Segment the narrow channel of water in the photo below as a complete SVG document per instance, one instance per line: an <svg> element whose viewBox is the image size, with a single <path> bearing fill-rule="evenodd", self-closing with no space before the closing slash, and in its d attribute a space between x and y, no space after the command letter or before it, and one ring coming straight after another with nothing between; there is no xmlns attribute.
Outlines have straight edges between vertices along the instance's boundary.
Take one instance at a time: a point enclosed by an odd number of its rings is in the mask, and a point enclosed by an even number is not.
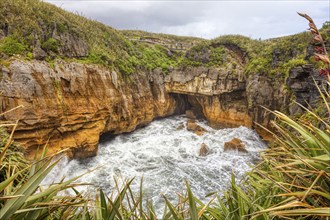
<svg viewBox="0 0 330 220"><path fill-rule="evenodd" d="M47 184L58 181L62 175L68 179L86 172L100 166L100 168L82 177L79 182L93 183L93 186L85 186L79 189L88 192L95 191L93 187L101 187L105 192L110 193L114 186L114 176L122 179L136 177L131 188L138 193L140 177L144 178L143 185L145 197L153 200L157 210L163 209L161 193L173 199L174 193L183 191L184 180L188 180L195 195L202 199L211 192L223 192L228 185L232 171L238 180L250 169L252 164L259 158L258 152L266 147L254 130L243 127L215 130L208 126L205 121L196 122L208 131L200 137L184 128L177 131L178 126L186 123L187 119L183 116L176 116L158 120L143 128L138 129L132 133L119 135L100 144L98 156L80 161L76 160L68 161L65 157L42 184ZM224 143L236 137L241 139L245 145L248 153L233 151L224 152ZM210 148L210 152L206 157L198 156L198 150L203 142Z"/></svg>

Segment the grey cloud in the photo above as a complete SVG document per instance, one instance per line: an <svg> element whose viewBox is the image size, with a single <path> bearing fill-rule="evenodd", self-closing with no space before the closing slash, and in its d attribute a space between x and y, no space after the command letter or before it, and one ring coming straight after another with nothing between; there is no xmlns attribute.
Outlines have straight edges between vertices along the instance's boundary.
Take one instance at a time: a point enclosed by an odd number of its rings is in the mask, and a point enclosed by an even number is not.
<svg viewBox="0 0 330 220"><path fill-rule="evenodd" d="M226 34L241 34L255 38L267 38L286 35L300 32L306 30L307 25L305 20L297 15L296 10L310 14L314 19L318 26L321 26L323 22L330 20L329 15L329 5L328 1L300 1L296 0L278 1L170 1L57 1L47 0L50 2L70 11L76 11L81 12L87 17L95 19L113 27L120 29L137 29L149 31L183 35L190 35L207 38L212 38Z"/></svg>

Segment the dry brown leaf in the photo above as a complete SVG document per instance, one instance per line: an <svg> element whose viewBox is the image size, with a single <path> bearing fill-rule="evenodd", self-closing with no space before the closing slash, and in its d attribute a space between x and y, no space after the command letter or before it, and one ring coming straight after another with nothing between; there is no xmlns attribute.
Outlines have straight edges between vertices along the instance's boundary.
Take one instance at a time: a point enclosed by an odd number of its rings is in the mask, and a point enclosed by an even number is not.
<svg viewBox="0 0 330 220"><path fill-rule="evenodd" d="M329 64L330 64L330 60L329 59L326 55L315 53L314 55L324 62L324 63Z"/></svg>
<svg viewBox="0 0 330 220"><path fill-rule="evenodd" d="M316 30L311 28L308 29L312 32L311 33L315 35L315 34L319 34L320 33Z"/></svg>
<svg viewBox="0 0 330 220"><path fill-rule="evenodd" d="M297 12L298 14L306 19L310 22L313 23L313 21L311 17L310 17L306 14Z"/></svg>
<svg viewBox="0 0 330 220"><path fill-rule="evenodd" d="M323 42L323 40L321 36L319 35L315 35L314 38L314 40L319 42Z"/></svg>
<svg viewBox="0 0 330 220"><path fill-rule="evenodd" d="M318 32L318 30L315 24L313 23L309 23L309 25L310 29L314 29L313 30Z"/></svg>
<svg viewBox="0 0 330 220"><path fill-rule="evenodd" d="M315 52L320 54L324 54L324 52L325 52L323 47L319 46L314 46L314 50Z"/></svg>

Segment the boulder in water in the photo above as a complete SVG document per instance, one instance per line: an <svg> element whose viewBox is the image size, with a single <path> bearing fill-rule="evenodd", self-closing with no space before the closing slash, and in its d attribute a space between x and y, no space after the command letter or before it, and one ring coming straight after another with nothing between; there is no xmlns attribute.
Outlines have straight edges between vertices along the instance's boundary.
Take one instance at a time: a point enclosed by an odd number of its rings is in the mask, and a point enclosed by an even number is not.
<svg viewBox="0 0 330 220"><path fill-rule="evenodd" d="M204 143L203 142L199 150L199 156L206 156L209 152L209 147Z"/></svg>
<svg viewBox="0 0 330 220"><path fill-rule="evenodd" d="M197 124L196 124L195 120L188 120L187 123L187 130L190 131L194 132L195 134L200 136L204 134L205 131L206 133L206 130L202 127Z"/></svg>
<svg viewBox="0 0 330 220"><path fill-rule="evenodd" d="M233 138L231 141L227 142L225 142L224 147L224 151L233 150L237 150L241 152L247 152L247 149L246 151L245 146L241 140L237 138Z"/></svg>
<svg viewBox="0 0 330 220"><path fill-rule="evenodd" d="M175 129L178 130L182 130L184 128L184 124L182 123Z"/></svg>

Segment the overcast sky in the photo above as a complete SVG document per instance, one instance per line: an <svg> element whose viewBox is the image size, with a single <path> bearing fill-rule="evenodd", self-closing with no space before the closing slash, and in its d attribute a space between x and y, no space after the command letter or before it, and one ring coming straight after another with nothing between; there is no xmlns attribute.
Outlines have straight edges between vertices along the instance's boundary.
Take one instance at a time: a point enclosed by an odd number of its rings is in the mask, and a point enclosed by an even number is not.
<svg viewBox="0 0 330 220"><path fill-rule="evenodd" d="M318 27L321 27L324 22L330 20L330 0L287 0L283 1L277 0L255 1L247 0L238 1L234 0L192 1L167 0L163 1L157 0L141 1L133 0L129 1L97 0L44 0L69 11L76 12L85 16L96 20L118 29L137 29L152 32L201 37L210 39L227 34L240 34L254 38L260 38L264 39L292 34L301 32L307 29L307 21L295 13L300 12L306 13L313 18Z"/></svg>

